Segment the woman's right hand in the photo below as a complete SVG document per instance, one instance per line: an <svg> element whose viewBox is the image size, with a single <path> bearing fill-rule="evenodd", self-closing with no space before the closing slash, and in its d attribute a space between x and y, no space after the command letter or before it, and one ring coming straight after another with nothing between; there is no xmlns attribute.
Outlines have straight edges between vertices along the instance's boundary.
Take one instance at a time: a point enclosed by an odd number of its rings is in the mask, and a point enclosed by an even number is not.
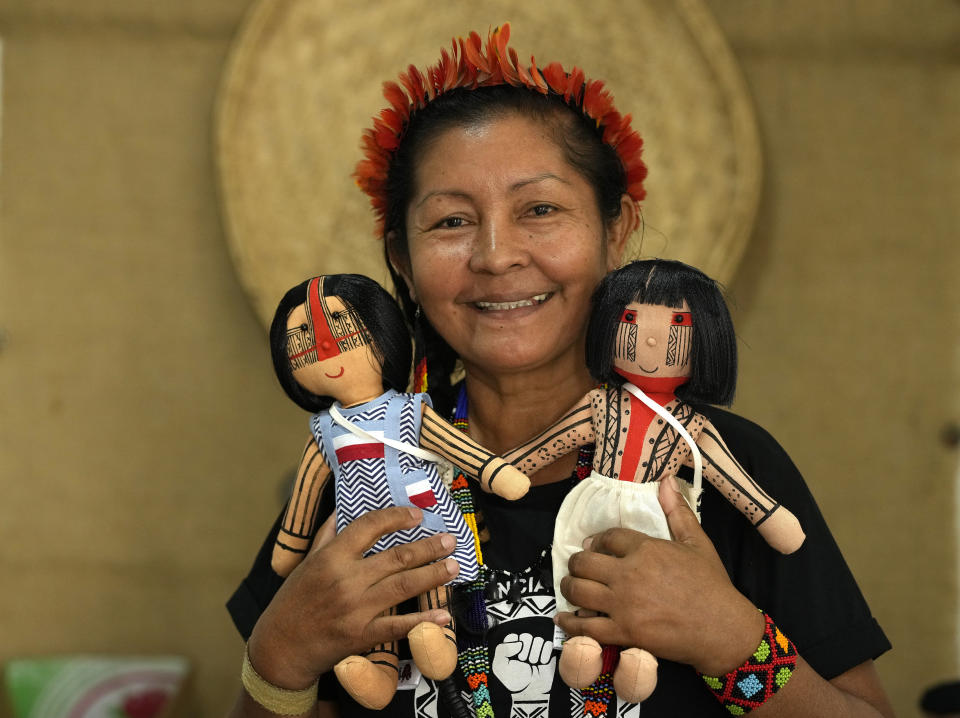
<svg viewBox="0 0 960 718"><path fill-rule="evenodd" d="M294 690L304 689L346 656L364 652L379 644L403 638L418 623L426 621L443 625L451 621L447 610L437 609L402 615L381 615L390 607L451 581L460 569L453 557L441 560L455 549L455 537L443 533L364 558L363 554L385 534L414 527L422 521L421 510L411 507L393 507L366 513L336 535L333 516L320 529L309 554L288 577L258 621L247 644L252 666L264 679L279 687Z"/></svg>

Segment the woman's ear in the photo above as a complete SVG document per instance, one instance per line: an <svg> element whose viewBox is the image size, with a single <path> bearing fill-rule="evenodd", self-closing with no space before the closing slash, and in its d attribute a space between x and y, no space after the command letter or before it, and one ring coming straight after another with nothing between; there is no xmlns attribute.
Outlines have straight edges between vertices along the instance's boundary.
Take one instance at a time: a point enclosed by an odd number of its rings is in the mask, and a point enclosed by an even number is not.
<svg viewBox="0 0 960 718"><path fill-rule="evenodd" d="M386 243L387 253L391 266L396 274L402 278L407 287L410 298L414 303L418 303L414 287L412 275L412 269L410 264L409 255L405 247L401 247L400 243L395 231L391 230L385 234L384 240Z"/></svg>
<svg viewBox="0 0 960 718"><path fill-rule="evenodd" d="M641 220L639 204L625 192L620 199L621 211L619 216L607 226L607 258L608 272L620 267L629 238L639 227Z"/></svg>

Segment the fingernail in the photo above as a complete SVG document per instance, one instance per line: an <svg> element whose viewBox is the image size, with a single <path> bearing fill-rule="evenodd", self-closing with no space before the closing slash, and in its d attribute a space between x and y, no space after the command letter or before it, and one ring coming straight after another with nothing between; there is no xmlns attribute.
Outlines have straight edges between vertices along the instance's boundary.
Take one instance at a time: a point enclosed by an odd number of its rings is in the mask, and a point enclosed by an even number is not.
<svg viewBox="0 0 960 718"><path fill-rule="evenodd" d="M444 562L445 567L449 576L456 576L459 572L459 563L455 559L451 558L447 558Z"/></svg>
<svg viewBox="0 0 960 718"><path fill-rule="evenodd" d="M669 487L673 489L676 493L680 494L681 493L678 481L675 475L670 474L667 479Z"/></svg>
<svg viewBox="0 0 960 718"><path fill-rule="evenodd" d="M582 546L584 550L590 550L591 547L593 543L593 537L589 537L583 540Z"/></svg>
<svg viewBox="0 0 960 718"><path fill-rule="evenodd" d="M448 611L444 610L439 610L436 615L436 622L445 624L448 623L452 620L452 616Z"/></svg>
<svg viewBox="0 0 960 718"><path fill-rule="evenodd" d="M420 521L422 517L420 509L413 507L408 507L408 511L411 518L415 520Z"/></svg>
<svg viewBox="0 0 960 718"><path fill-rule="evenodd" d="M448 551L452 550L456 544L456 539L453 535L449 534L441 534L440 542L443 548Z"/></svg>

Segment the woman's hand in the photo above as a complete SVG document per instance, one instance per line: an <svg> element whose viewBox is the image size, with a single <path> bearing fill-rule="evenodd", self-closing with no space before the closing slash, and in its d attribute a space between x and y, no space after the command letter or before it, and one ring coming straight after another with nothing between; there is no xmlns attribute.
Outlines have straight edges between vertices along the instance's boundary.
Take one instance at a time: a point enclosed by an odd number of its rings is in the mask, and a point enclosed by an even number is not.
<svg viewBox="0 0 960 718"><path fill-rule="evenodd" d="M586 540L585 549L569 558L569 575L561 579L560 590L572 604L583 607L579 614L559 613L556 622L570 635L588 635L601 643L641 647L662 658L690 664L706 675L721 675L740 665L756 649L764 629L763 615L732 585L716 551L676 487L676 480L671 477L660 484L659 499L675 541L656 539L631 529L613 528Z"/></svg>
<svg viewBox="0 0 960 718"><path fill-rule="evenodd" d="M460 571L455 559L437 560L449 555L455 547L455 537L442 533L363 558L363 554L384 534L415 527L423 518L419 508L393 507L364 514L336 536L332 517L321 527L309 554L287 579L259 619L248 642L251 663L261 676L278 687L295 690L307 687L344 657L369 650L372 646L402 638L417 624L427 620L444 626L451 618L446 610L438 609L402 615L380 615L388 608L448 582Z"/></svg>

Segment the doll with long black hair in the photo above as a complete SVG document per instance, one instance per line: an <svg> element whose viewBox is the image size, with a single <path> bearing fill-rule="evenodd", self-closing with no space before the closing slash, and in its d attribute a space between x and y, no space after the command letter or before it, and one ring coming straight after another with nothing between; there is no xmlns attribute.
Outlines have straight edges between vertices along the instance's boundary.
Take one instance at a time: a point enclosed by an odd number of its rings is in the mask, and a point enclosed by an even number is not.
<svg viewBox="0 0 960 718"><path fill-rule="evenodd" d="M674 478L681 466L694 467L694 483L675 482L698 516L701 474L747 518L775 550L790 554L801 546L805 535L793 514L764 492L738 463L711 422L689 403L730 404L736 385L736 343L728 308L716 283L697 269L674 260L635 261L607 275L594 292L586 342L587 364L592 376L607 386L590 391L555 424L504 457L529 475L581 445L595 443L593 472L569 493L558 512L552 551L558 611L576 610L558 589L572 555L582 550L585 538L613 527L631 528L657 538L670 538L667 521L658 501L659 482ZM645 650L632 648L622 652L613 680L618 697L631 703L644 700L656 685L656 660ZM565 642L559 665L562 678L572 687L581 688L591 685L605 666L601 646L591 638L580 635Z"/></svg>
<svg viewBox="0 0 960 718"><path fill-rule="evenodd" d="M272 568L286 577L304 557L317 530L320 492L330 475L334 477L337 532L366 512L391 506L417 506L424 516L420 526L382 536L366 554L370 555L445 531L455 537L457 543L452 555L461 568L449 585L477 579L478 571L474 537L439 476L435 463L442 457L479 481L482 488L508 499L520 498L530 486L526 476L452 427L434 412L427 394L405 394L411 361L410 339L399 306L379 284L361 275L344 274L315 277L288 291L279 304L270 331L272 357L278 379L290 398L313 415L310 420L311 433L273 551ZM379 645L364 656L349 656L334 667L338 678L354 699L368 708L379 709L388 703L396 690L398 658L394 645ZM457 653L453 628L423 621L408 634L412 656L422 674L437 680L447 678L455 668ZM421 610L446 606L449 599L447 585L420 596Z"/></svg>

